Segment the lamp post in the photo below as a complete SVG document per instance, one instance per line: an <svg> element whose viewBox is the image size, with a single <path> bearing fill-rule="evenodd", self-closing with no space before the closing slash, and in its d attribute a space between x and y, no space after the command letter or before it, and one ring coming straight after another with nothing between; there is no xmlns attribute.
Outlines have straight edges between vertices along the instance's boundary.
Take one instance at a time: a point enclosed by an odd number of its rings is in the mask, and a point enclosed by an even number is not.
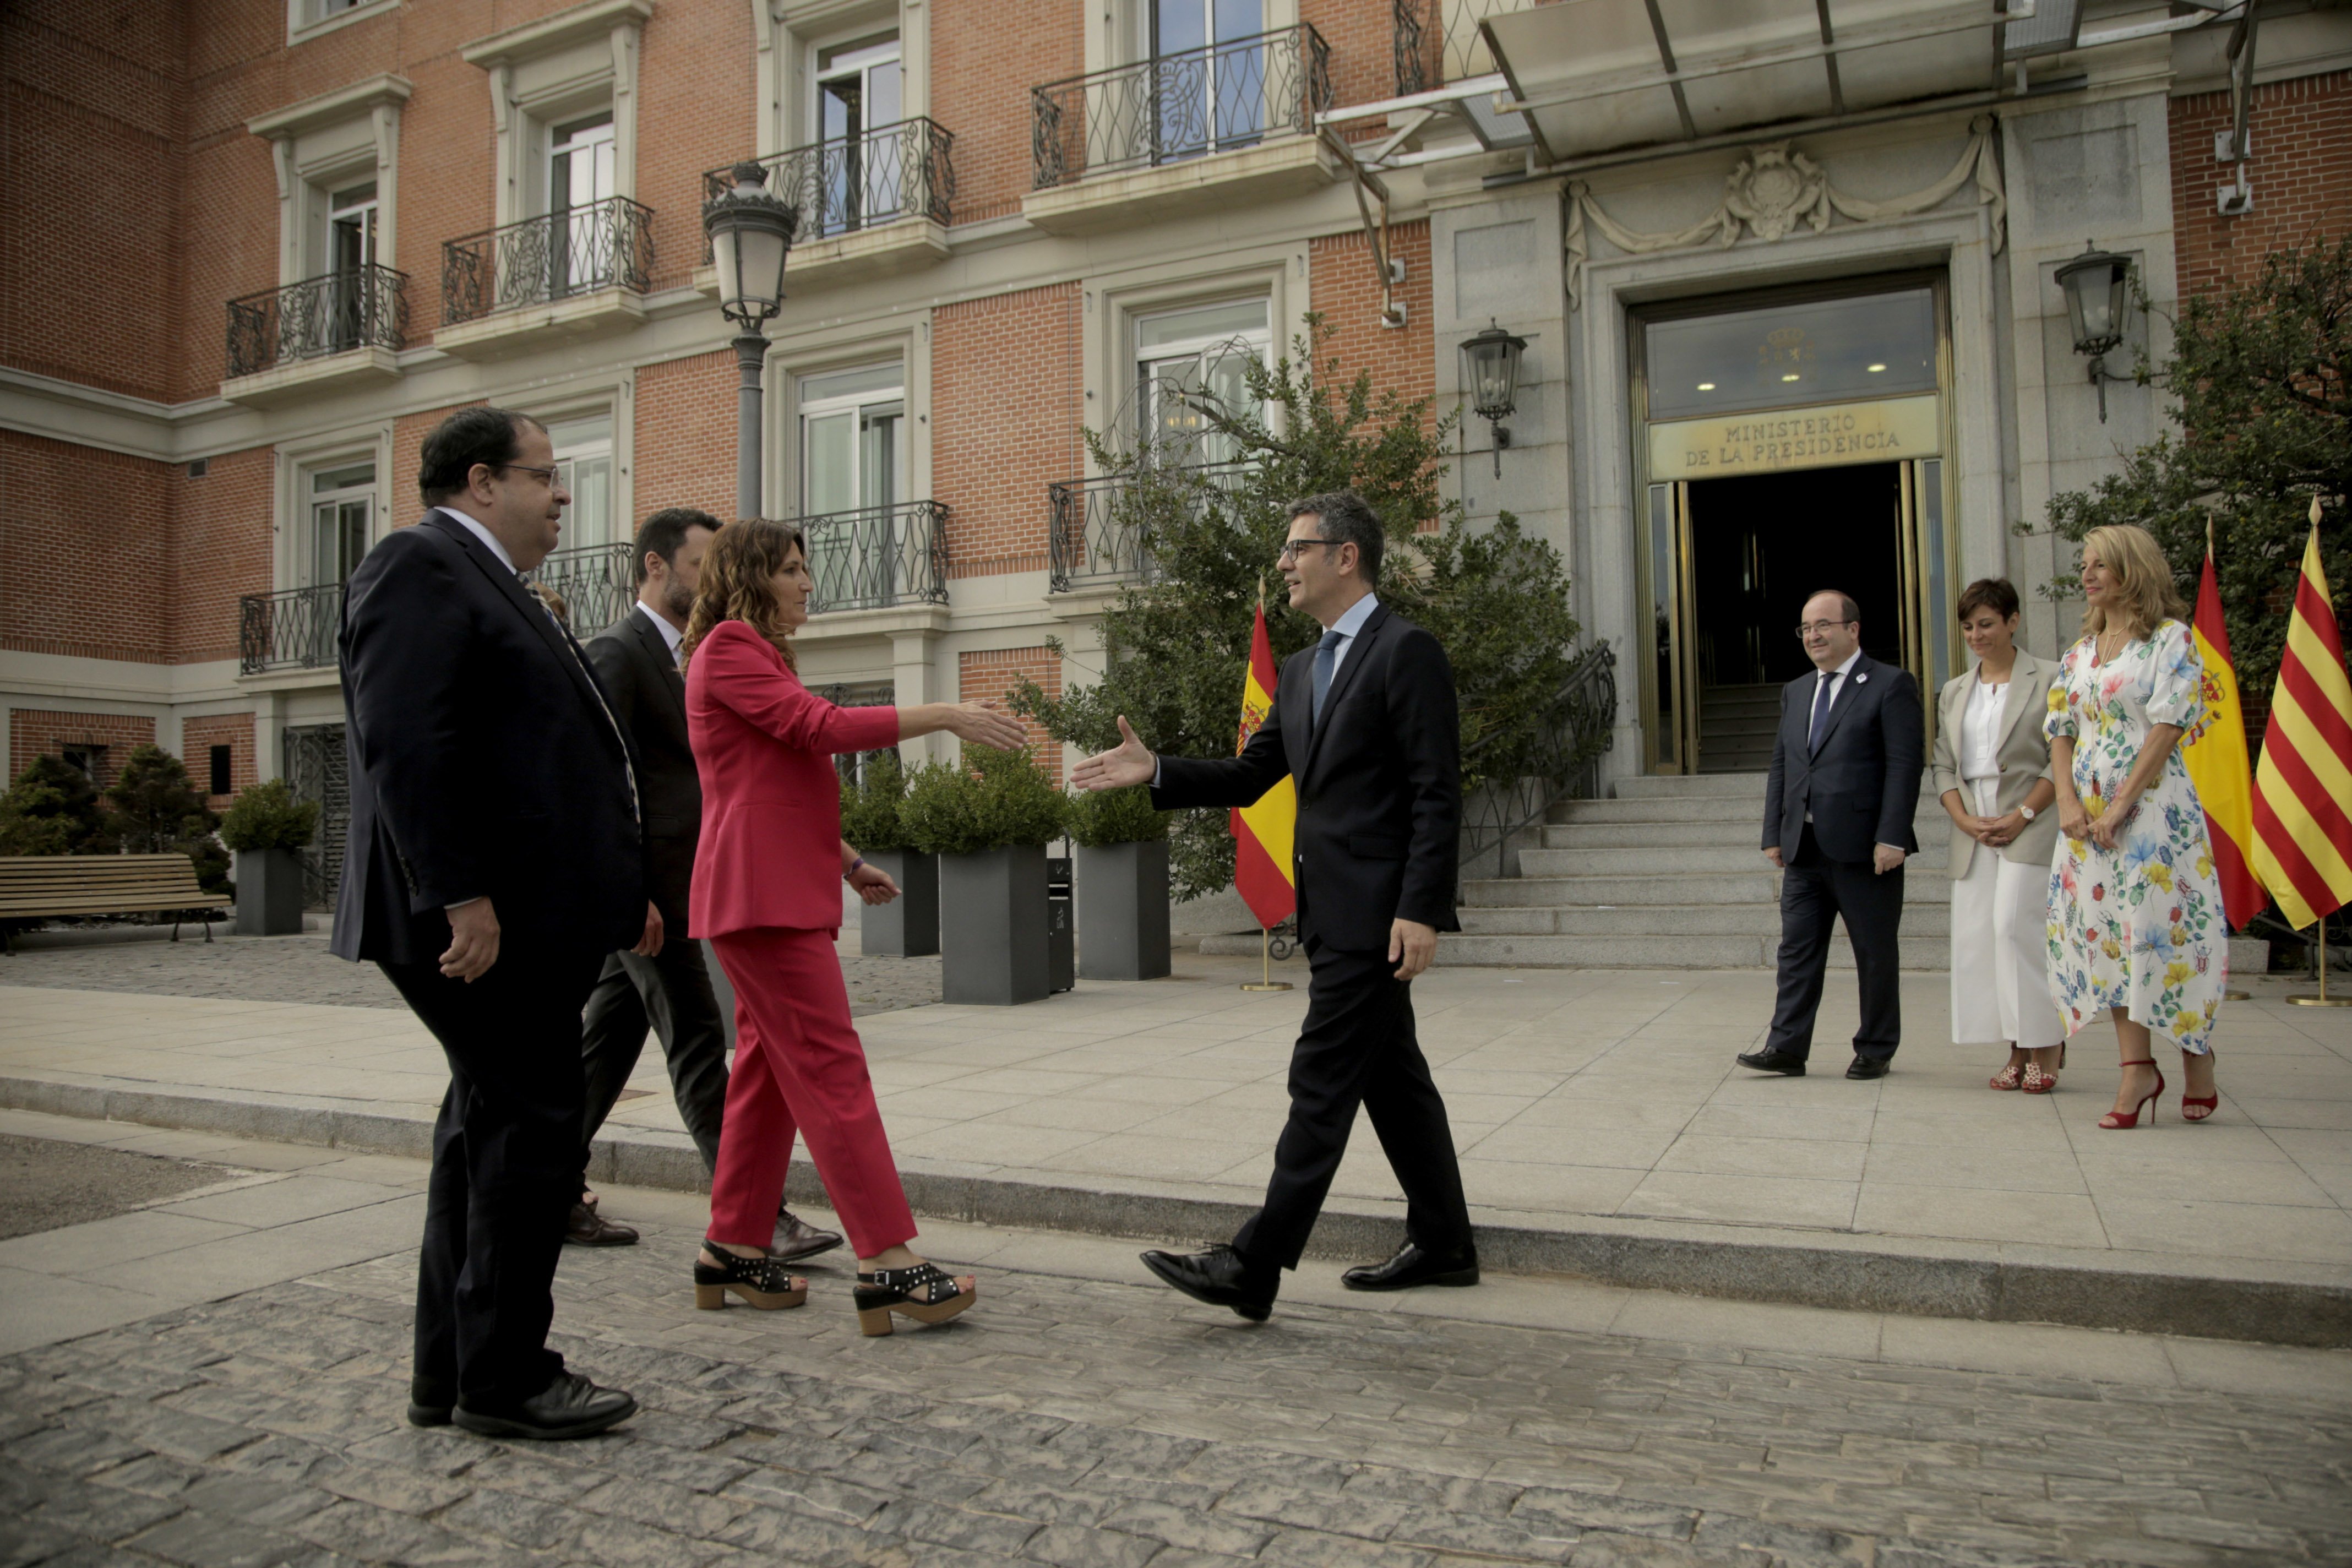
<svg viewBox="0 0 2352 1568"><path fill-rule="evenodd" d="M2122 342L2130 266L2128 258L2098 250L2087 240L2085 251L2057 269L2055 277L2064 294L2075 353L2091 357L2089 378L2097 388L2100 421L2106 422L2105 383L2113 378L2104 366L2104 354Z"/></svg>
<svg viewBox="0 0 2352 1568"><path fill-rule="evenodd" d="M797 228L798 210L765 189L766 169L749 162L734 166L732 189L704 203L703 222L712 247L722 315L743 329L732 342L740 366L737 516L747 519L761 515L761 377L766 349L763 324L781 310L786 258Z"/></svg>
<svg viewBox="0 0 2352 1568"><path fill-rule="evenodd" d="M1521 356L1528 340L1503 330L1490 317L1490 327L1460 344L1464 376L1475 414L1490 423L1496 478L1500 479L1500 451L1510 444L1509 429L1501 423L1515 411L1517 384Z"/></svg>

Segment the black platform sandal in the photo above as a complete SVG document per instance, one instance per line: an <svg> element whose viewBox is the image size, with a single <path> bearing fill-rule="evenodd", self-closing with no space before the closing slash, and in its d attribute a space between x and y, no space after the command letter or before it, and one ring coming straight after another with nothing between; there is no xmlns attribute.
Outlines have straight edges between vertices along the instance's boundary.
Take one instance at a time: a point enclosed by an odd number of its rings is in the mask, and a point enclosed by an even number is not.
<svg viewBox="0 0 2352 1568"><path fill-rule="evenodd" d="M858 1273L853 1295L862 1334L870 1337L888 1336L894 1330L892 1313L901 1313L927 1325L940 1323L964 1312L976 1300L976 1280L970 1277L950 1277L928 1261L908 1267Z"/></svg>
<svg viewBox="0 0 2352 1568"><path fill-rule="evenodd" d="M724 1260L716 1266L696 1259L694 1273L697 1308L715 1310L728 1306L727 1293L731 1289L755 1309L774 1310L802 1306L807 1298L807 1280L789 1273L782 1260L770 1256L742 1257L706 1241L705 1251Z"/></svg>

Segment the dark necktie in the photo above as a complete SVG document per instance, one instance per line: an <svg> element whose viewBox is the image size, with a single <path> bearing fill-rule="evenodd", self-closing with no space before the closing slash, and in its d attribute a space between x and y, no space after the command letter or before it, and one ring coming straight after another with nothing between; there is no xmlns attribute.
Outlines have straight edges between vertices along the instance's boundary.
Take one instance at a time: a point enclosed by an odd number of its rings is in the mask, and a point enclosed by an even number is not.
<svg viewBox="0 0 2352 1568"><path fill-rule="evenodd" d="M1318 644L1314 661L1311 719L1314 725L1318 727L1335 668L1338 649L1344 637L1337 629L1326 630Z"/></svg>
<svg viewBox="0 0 2352 1568"><path fill-rule="evenodd" d="M1809 754L1818 748L1830 706L1834 677L1833 673L1822 673L1818 676L1817 694L1811 710L1808 744Z"/></svg>

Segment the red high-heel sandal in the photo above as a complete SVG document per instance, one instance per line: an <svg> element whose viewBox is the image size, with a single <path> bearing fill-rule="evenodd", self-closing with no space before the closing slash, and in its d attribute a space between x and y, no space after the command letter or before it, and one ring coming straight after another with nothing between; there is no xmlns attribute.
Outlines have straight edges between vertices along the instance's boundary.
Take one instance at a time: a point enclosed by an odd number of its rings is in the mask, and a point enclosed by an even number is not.
<svg viewBox="0 0 2352 1568"><path fill-rule="evenodd" d="M2218 1087L2216 1093L2206 1097L2190 1097L2184 1092L2181 1103L2182 1121L2192 1123L2200 1122L2211 1117L2218 1109ZM2184 1058L2189 1054L2183 1052Z"/></svg>
<svg viewBox="0 0 2352 1568"><path fill-rule="evenodd" d="M2156 1087L2128 1112L2111 1111L2104 1115L2096 1125L2103 1130L2129 1130L2138 1126L2142 1111L2147 1111L2149 1122L2154 1121L2151 1103L2158 1100L2166 1087L2161 1071L2152 1058L2121 1063L2123 1067L2146 1065L2156 1070Z"/></svg>

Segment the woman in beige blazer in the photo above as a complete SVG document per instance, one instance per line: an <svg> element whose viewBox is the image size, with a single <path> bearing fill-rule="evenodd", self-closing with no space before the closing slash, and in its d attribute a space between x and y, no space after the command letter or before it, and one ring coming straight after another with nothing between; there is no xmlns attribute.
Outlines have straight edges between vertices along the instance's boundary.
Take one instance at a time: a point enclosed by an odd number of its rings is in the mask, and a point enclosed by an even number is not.
<svg viewBox="0 0 2352 1568"><path fill-rule="evenodd" d="M2041 722L2059 666L2015 647L2020 598L2007 580L1985 579L1970 584L1958 602L1961 631L1978 662L1942 688L1932 768L1934 786L1953 824L1948 871L1952 881L1950 973L1954 1041L2007 1041L2010 1058L1990 1087L2044 1094L2055 1087L2065 1032L2045 977L2047 898L2058 829L2050 758Z"/></svg>

